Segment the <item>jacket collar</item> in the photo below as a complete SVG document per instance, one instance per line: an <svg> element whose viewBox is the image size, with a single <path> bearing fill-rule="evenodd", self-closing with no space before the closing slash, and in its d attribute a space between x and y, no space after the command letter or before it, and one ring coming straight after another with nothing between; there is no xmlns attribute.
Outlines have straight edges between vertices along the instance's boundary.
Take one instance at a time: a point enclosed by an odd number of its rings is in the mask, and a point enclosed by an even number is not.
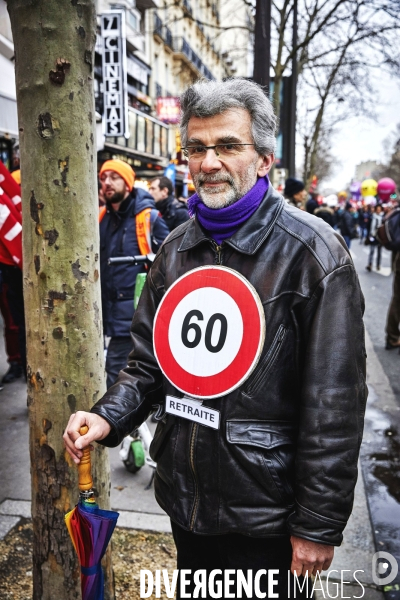
<svg viewBox="0 0 400 600"><path fill-rule="evenodd" d="M239 229L232 237L224 241L223 244L227 244L234 248L239 252L250 255L255 254L270 233L284 206L284 200L281 195L277 193L271 185L270 185L259 207L248 220ZM187 229L180 246L178 252L188 251L201 243L213 241L211 237L206 233L195 217Z"/></svg>

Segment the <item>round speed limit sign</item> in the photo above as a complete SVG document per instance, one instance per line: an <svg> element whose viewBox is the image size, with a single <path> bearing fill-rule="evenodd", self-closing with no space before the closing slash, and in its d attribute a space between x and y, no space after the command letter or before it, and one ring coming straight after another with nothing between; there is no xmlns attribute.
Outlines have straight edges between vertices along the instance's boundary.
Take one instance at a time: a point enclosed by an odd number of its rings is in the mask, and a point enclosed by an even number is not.
<svg viewBox="0 0 400 600"><path fill-rule="evenodd" d="M179 390L190 396L201 398L212 398L227 394L241 385L255 368L262 350L265 334L265 321L263 307L256 291L246 279L233 269L217 266L207 266L194 269L181 277L168 289L159 306L155 317L153 337L155 355L162 371L169 381Z"/></svg>

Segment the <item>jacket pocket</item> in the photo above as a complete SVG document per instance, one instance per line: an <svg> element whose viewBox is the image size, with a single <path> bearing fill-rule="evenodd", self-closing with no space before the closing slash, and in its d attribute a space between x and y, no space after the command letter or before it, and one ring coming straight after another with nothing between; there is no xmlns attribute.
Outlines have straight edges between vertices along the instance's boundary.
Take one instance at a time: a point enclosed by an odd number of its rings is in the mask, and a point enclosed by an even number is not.
<svg viewBox="0 0 400 600"><path fill-rule="evenodd" d="M127 286L125 287L124 286L117 288L115 291L115 299L118 301L132 300L133 301L134 296L134 292L135 286Z"/></svg>
<svg viewBox="0 0 400 600"><path fill-rule="evenodd" d="M159 421L152 441L151 443L149 452L152 459L156 462L159 457L163 451L170 437L175 421L174 417L171 415L165 416L165 420Z"/></svg>
<svg viewBox="0 0 400 600"><path fill-rule="evenodd" d="M267 421L231 420L226 422L226 436L233 454L244 469L251 474L266 491L273 502L290 506L294 505L294 495L292 485L294 470L294 439L295 429L291 423L283 421Z"/></svg>
<svg viewBox="0 0 400 600"><path fill-rule="evenodd" d="M243 393L249 396L254 396L259 392L266 380L276 360L287 333L287 328L281 324L268 351L257 366L255 371L243 389Z"/></svg>

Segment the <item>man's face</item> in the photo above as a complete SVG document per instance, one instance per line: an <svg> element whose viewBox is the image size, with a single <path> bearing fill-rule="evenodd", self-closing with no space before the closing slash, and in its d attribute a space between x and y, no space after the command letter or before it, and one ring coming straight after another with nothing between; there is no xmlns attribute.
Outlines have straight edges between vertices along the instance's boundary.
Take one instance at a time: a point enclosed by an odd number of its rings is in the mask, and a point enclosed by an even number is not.
<svg viewBox="0 0 400 600"><path fill-rule="evenodd" d="M124 180L114 171L110 170L106 170L101 174L100 179L103 193L105 200L107 204L118 204L124 200L129 194L129 190Z"/></svg>
<svg viewBox="0 0 400 600"><path fill-rule="evenodd" d="M305 189L293 195L293 198L298 202L302 202L306 200L308 195L306 190Z"/></svg>
<svg viewBox="0 0 400 600"><path fill-rule="evenodd" d="M228 110L212 117L203 118L193 117L189 120L187 146L212 146L218 144L250 144L237 147L236 153L226 156L221 153L218 157L214 149L207 150L203 156L197 156L189 157L189 168L197 192L204 204L210 208L217 209L232 204L244 196L254 185L259 177L263 177L269 172L274 159L273 155L262 157L258 155L254 148L251 132L251 122L250 115L247 110L239 108Z"/></svg>
<svg viewBox="0 0 400 600"><path fill-rule="evenodd" d="M152 195L156 203L157 202L161 201L168 197L168 190L169 189L165 188L160 189L160 180L159 179L152 181L150 186L149 189L150 194Z"/></svg>

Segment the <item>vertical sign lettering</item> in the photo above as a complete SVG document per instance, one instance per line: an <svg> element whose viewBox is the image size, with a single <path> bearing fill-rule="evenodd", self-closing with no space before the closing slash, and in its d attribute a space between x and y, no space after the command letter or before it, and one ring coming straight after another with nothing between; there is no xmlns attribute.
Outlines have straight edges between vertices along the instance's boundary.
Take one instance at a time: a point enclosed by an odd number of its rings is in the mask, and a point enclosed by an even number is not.
<svg viewBox="0 0 400 600"><path fill-rule="evenodd" d="M126 47L125 26L125 13L121 11L108 11L101 16L102 60L104 104L104 132L105 136L117 137L122 136L129 137L127 91Z"/></svg>

